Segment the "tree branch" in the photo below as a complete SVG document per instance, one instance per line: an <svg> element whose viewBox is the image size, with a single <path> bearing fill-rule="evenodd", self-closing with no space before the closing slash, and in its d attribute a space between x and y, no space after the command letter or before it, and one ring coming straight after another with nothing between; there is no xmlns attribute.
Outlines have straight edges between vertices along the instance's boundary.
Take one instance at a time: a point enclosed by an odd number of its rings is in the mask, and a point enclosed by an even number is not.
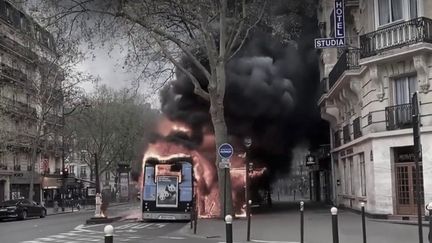
<svg viewBox="0 0 432 243"><path fill-rule="evenodd" d="M192 73L187 70L170 54L165 46L158 36L153 34L152 36L156 41L160 47L165 56L178 68L186 75L189 77L194 86L194 92L202 98L207 101L209 101L209 93L202 89L202 88L199 82Z"/></svg>

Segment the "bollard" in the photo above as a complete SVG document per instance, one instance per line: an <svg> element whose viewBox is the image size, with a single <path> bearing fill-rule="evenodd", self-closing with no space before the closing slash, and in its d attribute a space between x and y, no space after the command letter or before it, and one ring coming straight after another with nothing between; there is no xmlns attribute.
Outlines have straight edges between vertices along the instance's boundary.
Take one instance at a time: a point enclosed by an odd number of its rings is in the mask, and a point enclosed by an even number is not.
<svg viewBox="0 0 432 243"><path fill-rule="evenodd" d="M198 216L198 212L196 208L195 207L194 216L194 234L198 233L197 232L197 226Z"/></svg>
<svg viewBox="0 0 432 243"><path fill-rule="evenodd" d="M429 211L429 233L428 237L429 243L432 243L432 203L431 205L431 209Z"/></svg>
<svg viewBox="0 0 432 243"><path fill-rule="evenodd" d="M332 219L332 227L333 239L333 243L339 243L338 228L338 219L337 215L338 211L336 207L332 207L331 209Z"/></svg>
<svg viewBox="0 0 432 243"><path fill-rule="evenodd" d="M247 210L247 241L250 241L250 237L251 223L251 208L252 200L250 200L248 201Z"/></svg>
<svg viewBox="0 0 432 243"><path fill-rule="evenodd" d="M233 239L232 224L232 220L233 220L231 215L227 215L225 218L226 226L226 243L233 243Z"/></svg>
<svg viewBox="0 0 432 243"><path fill-rule="evenodd" d="M362 223L362 227L363 239L363 243L366 243L367 242L366 235L366 230L365 213L365 203L363 202L361 202L361 207Z"/></svg>
<svg viewBox="0 0 432 243"><path fill-rule="evenodd" d="M104 228L105 237L104 238L104 243L113 243L113 239L114 227L111 225L106 225Z"/></svg>
<svg viewBox="0 0 432 243"><path fill-rule="evenodd" d="M190 229L194 229L193 228L194 214L192 209L191 211L190 216Z"/></svg>
<svg viewBox="0 0 432 243"><path fill-rule="evenodd" d="M428 237L429 243L432 243L432 202L431 202L426 205L426 210L428 210L429 214L429 232Z"/></svg>
<svg viewBox="0 0 432 243"><path fill-rule="evenodd" d="M304 203L302 200L300 203L300 243L304 243Z"/></svg>

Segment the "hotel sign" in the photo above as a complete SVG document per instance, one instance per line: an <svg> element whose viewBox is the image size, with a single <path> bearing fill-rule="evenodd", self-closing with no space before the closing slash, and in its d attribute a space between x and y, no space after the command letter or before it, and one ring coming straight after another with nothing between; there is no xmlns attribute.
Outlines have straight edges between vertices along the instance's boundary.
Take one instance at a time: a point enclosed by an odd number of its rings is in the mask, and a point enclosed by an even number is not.
<svg viewBox="0 0 432 243"><path fill-rule="evenodd" d="M315 39L315 48L318 49L328 48L343 47L345 46L345 29L344 6L344 0L335 0L334 9L334 38L321 38Z"/></svg>
<svg viewBox="0 0 432 243"><path fill-rule="evenodd" d="M345 28L344 9L344 5L343 0L335 0L334 13L335 33L335 37L338 38L344 38L345 36Z"/></svg>

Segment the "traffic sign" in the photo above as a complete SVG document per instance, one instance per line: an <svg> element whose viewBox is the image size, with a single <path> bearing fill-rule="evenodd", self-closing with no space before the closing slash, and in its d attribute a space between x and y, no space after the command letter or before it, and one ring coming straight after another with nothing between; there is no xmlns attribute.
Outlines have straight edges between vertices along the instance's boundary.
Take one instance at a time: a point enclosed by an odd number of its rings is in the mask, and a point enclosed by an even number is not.
<svg viewBox="0 0 432 243"><path fill-rule="evenodd" d="M218 150L218 153L222 158L227 159L231 158L233 154L234 153L233 148L230 144L226 143L225 143L221 145Z"/></svg>
<svg viewBox="0 0 432 243"><path fill-rule="evenodd" d="M222 159L222 160L219 164L219 168L222 169L227 169L231 167L231 164L228 159Z"/></svg>

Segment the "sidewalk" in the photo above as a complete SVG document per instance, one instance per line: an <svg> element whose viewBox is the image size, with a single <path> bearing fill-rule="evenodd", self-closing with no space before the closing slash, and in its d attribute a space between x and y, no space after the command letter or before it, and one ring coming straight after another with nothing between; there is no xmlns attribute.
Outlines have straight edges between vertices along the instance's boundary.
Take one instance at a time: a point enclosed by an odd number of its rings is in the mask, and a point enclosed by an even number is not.
<svg viewBox="0 0 432 243"><path fill-rule="evenodd" d="M83 207L82 205L80 210L76 209L78 208L73 208L73 211L71 207L66 207L64 212L62 209L63 208L59 207L57 212L55 212L53 207L46 208L47 210L47 216L54 215L72 213L83 212L94 211L95 209L95 205L86 205ZM135 203L131 202L122 202L120 203L110 203L108 209L112 207L120 206L129 204L133 205Z"/></svg>
<svg viewBox="0 0 432 243"><path fill-rule="evenodd" d="M299 207L298 202L294 203L281 203L275 202L271 211L265 210L261 213L252 216L251 231L251 239L255 242L281 242L292 243L300 241L300 216L298 211ZM330 206L311 203L306 203L305 208L305 243L332 243L332 236ZM418 242L418 230L417 226L409 225L393 224L385 222L380 222L370 219L366 219L367 235L367 239L369 243L405 243ZM345 210L339 210L339 242L344 243L362 243L361 215ZM181 230L190 236L217 240L220 242L225 242L225 225L222 220L210 219L202 219L198 221L197 231L197 235L193 235L192 231L188 225ZM246 242L246 229L247 223L246 219L238 219L233 222L234 242ZM424 227L424 242L427 242L428 227Z"/></svg>

